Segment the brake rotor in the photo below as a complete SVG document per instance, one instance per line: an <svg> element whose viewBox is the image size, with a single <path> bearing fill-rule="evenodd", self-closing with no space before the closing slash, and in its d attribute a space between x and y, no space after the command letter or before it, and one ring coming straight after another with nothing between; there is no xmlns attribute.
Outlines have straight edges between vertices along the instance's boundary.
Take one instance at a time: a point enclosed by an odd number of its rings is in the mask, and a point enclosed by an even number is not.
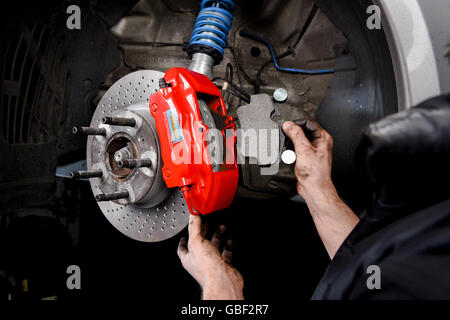
<svg viewBox="0 0 450 320"><path fill-rule="evenodd" d="M161 155L159 139L154 120L149 111L149 96L159 90L159 79L165 75L161 72L148 70L134 72L125 76L116 82L105 94L98 105L91 122L91 128L105 128L106 135L89 136L87 146L87 164L88 170L101 170L103 174L100 178L90 178L91 189L95 195L108 194L120 192L127 192L128 196L117 200L97 202L100 208L105 216L115 228L127 236L136 240L147 242L155 242L167 239L177 234L187 226L190 213L185 200L179 188L167 188L161 173L163 165ZM140 159L151 162L149 166L134 168L125 168L117 166L117 160L123 159ZM134 119L135 126L102 124L103 117Z"/></svg>

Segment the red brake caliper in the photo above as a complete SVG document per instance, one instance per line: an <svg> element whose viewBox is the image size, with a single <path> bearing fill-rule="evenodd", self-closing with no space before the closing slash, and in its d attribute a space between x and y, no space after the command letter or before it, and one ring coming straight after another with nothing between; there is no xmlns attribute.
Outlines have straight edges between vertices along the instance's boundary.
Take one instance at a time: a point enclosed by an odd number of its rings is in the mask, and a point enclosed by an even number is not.
<svg viewBox="0 0 450 320"><path fill-rule="evenodd" d="M150 97L150 112L155 119L159 138L163 162L163 178L169 188L180 187L192 214L206 214L226 208L230 205L236 192L239 176L236 158L236 129L231 116L227 116L226 108L220 92L214 83L204 75L182 68L172 68L166 72L161 89ZM208 127L203 120L199 105L199 100L205 103L214 120L216 128L223 142L214 141L222 150L219 162L212 158L206 139L209 131L214 129Z"/></svg>

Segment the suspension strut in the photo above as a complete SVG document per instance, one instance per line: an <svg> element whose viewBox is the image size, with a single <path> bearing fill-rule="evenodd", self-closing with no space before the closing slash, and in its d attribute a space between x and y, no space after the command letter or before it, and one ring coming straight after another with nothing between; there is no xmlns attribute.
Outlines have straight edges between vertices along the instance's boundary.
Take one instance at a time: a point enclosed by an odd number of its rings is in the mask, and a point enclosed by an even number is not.
<svg viewBox="0 0 450 320"><path fill-rule="evenodd" d="M189 69L205 75L211 78L213 66L218 64L222 61L229 31L231 27L232 17L231 13L235 7L233 0L203 0L201 4L201 9L195 23L191 40L187 50L190 55L192 60Z"/></svg>

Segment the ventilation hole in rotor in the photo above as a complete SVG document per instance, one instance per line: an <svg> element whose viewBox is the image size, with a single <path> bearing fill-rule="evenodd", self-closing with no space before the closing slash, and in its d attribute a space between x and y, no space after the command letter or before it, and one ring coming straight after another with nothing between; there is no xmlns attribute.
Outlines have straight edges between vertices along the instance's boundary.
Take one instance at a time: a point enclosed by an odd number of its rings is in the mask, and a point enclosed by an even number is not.
<svg viewBox="0 0 450 320"><path fill-rule="evenodd" d="M174 217L171 219L174 221L176 221L176 218Z"/></svg>
<svg viewBox="0 0 450 320"><path fill-rule="evenodd" d="M174 207L176 203L174 202L172 202L172 204Z"/></svg>
<svg viewBox="0 0 450 320"><path fill-rule="evenodd" d="M187 213L184 211L182 211L182 214L185 215Z"/></svg>
<svg viewBox="0 0 450 320"><path fill-rule="evenodd" d="M152 223L156 225L157 221L155 221L157 220L153 221L154 222Z"/></svg>
<svg viewBox="0 0 450 320"><path fill-rule="evenodd" d="M167 210L168 209L167 206L164 206L164 210Z"/></svg>
<svg viewBox="0 0 450 320"><path fill-rule="evenodd" d="M182 202L181 207L184 207L184 203L183 204Z"/></svg>
<svg viewBox="0 0 450 320"><path fill-rule="evenodd" d="M141 229L139 229L138 232L141 233Z"/></svg>
<svg viewBox="0 0 450 320"><path fill-rule="evenodd" d="M173 210L174 215L176 212L176 210Z"/></svg>
<svg viewBox="0 0 450 320"><path fill-rule="evenodd" d="M163 216L166 217L167 217L167 213L164 213Z"/></svg>
<svg viewBox="0 0 450 320"><path fill-rule="evenodd" d="M171 228L174 229L175 229L175 225L172 225Z"/></svg>
<svg viewBox="0 0 450 320"><path fill-rule="evenodd" d="M166 224L166 220L163 220L162 223L165 224Z"/></svg>
<svg viewBox="0 0 450 320"><path fill-rule="evenodd" d="M149 238L151 235L151 233L148 233Z"/></svg>
<svg viewBox="0 0 450 320"><path fill-rule="evenodd" d="M158 213L160 210L159 206L156 210Z"/></svg>
<svg viewBox="0 0 450 320"><path fill-rule="evenodd" d="M161 227L161 231L164 231L164 227Z"/></svg>
<svg viewBox="0 0 450 320"><path fill-rule="evenodd" d="M151 227L151 230L154 231L154 227Z"/></svg>

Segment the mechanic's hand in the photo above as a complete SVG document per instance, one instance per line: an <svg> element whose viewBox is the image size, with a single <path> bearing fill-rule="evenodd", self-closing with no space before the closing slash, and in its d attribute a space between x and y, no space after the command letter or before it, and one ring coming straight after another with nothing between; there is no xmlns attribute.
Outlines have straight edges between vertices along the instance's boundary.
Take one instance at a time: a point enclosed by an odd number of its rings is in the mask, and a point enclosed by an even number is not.
<svg viewBox="0 0 450 320"><path fill-rule="evenodd" d="M227 240L221 253L220 249L224 240L225 227L221 225L210 241L207 240L202 233L202 222L200 216L191 215L188 228L189 234L189 241L184 236L180 241L177 252L183 266L194 278L198 282L202 289L202 299L209 300L234 300L243 299L243 277L236 269L231 266L232 253L231 248L231 240Z"/></svg>
<svg viewBox="0 0 450 320"><path fill-rule="evenodd" d="M331 259L332 259L344 241L358 223L359 219L354 213L340 198L331 179L332 156L333 140L329 133L322 129L316 122L309 120L296 121L300 126L290 121L283 123L283 130L292 141L295 147L296 159L295 173L298 181L297 186L298 192L306 202L315 224L317 230Z"/></svg>
<svg viewBox="0 0 450 320"><path fill-rule="evenodd" d="M310 199L320 190L334 189L331 177L332 156L333 140L329 133L322 128L319 124L312 120L307 119L298 122L300 126L291 121L285 122L282 127L286 135L290 138L293 143L295 148L296 158L295 173L298 181L297 186L298 193L306 200Z"/></svg>

